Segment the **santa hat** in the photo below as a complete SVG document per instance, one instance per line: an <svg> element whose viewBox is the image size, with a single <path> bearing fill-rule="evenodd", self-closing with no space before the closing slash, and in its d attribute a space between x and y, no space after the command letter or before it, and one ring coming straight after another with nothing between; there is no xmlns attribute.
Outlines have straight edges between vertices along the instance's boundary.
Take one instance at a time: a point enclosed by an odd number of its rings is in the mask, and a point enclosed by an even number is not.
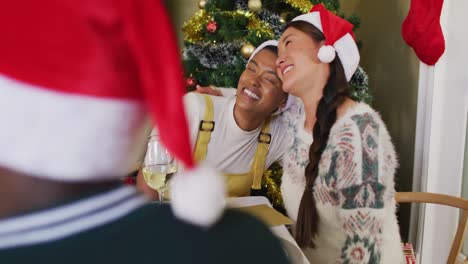
<svg viewBox="0 0 468 264"><path fill-rule="evenodd" d="M246 65L246 67L258 52L269 46L278 47L278 41L276 40L267 40L259 45L253 52L250 56ZM285 111L291 107L291 105L293 105L295 101L295 97L289 94L286 102L284 106L278 109L274 112L273 111L272 115L277 115Z"/></svg>
<svg viewBox="0 0 468 264"><path fill-rule="evenodd" d="M318 56L319 60L325 63L329 63L335 59L335 51L342 63L345 73L346 79L350 81L359 64L360 55L352 32L353 26L351 23L327 10L321 3L313 6L310 13L301 15L296 17L291 21L304 21L313 25L323 33L325 37L325 45L319 48Z"/></svg>
<svg viewBox="0 0 468 264"><path fill-rule="evenodd" d="M161 1L141 1L125 0L104 4L98 1L82 3L70 1L36 0L2 1L0 8L0 58L0 120L3 125L0 131L0 166L35 177L66 182L100 181L120 177L128 173L132 166L133 156L138 154L145 142L143 128L147 111L161 129L160 136L167 149L185 166L190 176L202 179L177 180L179 184L173 194L173 208L181 218L204 225L212 223L222 214L224 191L221 177L215 173L196 173L194 164L182 99L184 88L179 53L168 18ZM207 200L220 202L208 206L198 199L198 205L179 198L178 194L188 186L183 183L206 180L219 182L217 190L195 190L196 195L204 194ZM184 215L187 203L193 208Z"/></svg>

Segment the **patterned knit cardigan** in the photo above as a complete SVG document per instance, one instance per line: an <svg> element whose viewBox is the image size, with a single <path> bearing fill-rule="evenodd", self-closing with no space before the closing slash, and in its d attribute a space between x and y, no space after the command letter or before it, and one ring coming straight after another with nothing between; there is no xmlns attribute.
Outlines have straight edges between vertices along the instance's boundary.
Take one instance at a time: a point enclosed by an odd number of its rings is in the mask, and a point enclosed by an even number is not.
<svg viewBox="0 0 468 264"><path fill-rule="evenodd" d="M378 113L364 103L360 103L350 109L332 126L327 144L319 164L319 174L314 184L314 195L319 215L319 231L314 240L317 245L316 249L308 248L304 250L311 263L389 263L393 264L404 263L398 224L395 215L396 206L394 198L394 176L397 165L396 155L388 132ZM286 116L289 135L292 139L288 153L283 161L284 172L282 183L282 193L287 212L293 219L297 219L297 212L305 185L304 169L308 161L308 149L312 141L311 135L303 130L305 115L302 103L298 103Z"/></svg>

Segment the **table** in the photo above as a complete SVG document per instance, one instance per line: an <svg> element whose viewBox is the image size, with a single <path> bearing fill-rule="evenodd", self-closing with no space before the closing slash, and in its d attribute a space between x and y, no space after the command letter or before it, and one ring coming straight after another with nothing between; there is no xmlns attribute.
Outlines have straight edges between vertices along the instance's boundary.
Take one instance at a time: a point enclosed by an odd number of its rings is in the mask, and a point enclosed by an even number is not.
<svg viewBox="0 0 468 264"><path fill-rule="evenodd" d="M267 198L262 196L250 196L246 197L233 197L227 198L227 206L233 208L265 204L271 207L271 204ZM289 242L298 248L302 256L302 262L296 264L309 264L309 262L301 250L292 236L284 225L269 227L275 235Z"/></svg>

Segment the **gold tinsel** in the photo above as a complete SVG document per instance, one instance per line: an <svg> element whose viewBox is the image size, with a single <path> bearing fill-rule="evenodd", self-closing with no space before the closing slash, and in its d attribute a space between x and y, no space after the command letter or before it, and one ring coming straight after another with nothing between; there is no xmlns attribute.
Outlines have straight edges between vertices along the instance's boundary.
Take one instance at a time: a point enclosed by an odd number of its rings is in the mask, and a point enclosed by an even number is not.
<svg viewBox="0 0 468 264"><path fill-rule="evenodd" d="M262 189L266 190L266 195L272 204L274 208L280 211L284 212L284 206L282 197L281 192L281 185L282 169L278 164L274 164L265 172L262 178Z"/></svg>
<svg viewBox="0 0 468 264"><path fill-rule="evenodd" d="M313 4L308 0L285 0L285 2L292 6L292 7L297 9L303 13L308 13L311 9L313 6Z"/></svg>
<svg viewBox="0 0 468 264"><path fill-rule="evenodd" d="M249 30L255 30L256 32L256 36L260 38L272 39L274 37L274 33L272 29L267 22L263 21L259 19L255 16L252 16L247 26L248 31Z"/></svg>
<svg viewBox="0 0 468 264"><path fill-rule="evenodd" d="M194 43L203 40L203 27L212 19L207 13L204 9L198 11L186 22L185 22L182 28L182 31L185 37L185 40L191 43Z"/></svg>
<svg viewBox="0 0 468 264"><path fill-rule="evenodd" d="M267 22L261 20L253 13L249 11L239 10L235 10L237 11L230 11L225 13L229 17L236 18L241 17L245 17L250 20L249 21L247 27L248 30L255 30L256 32L257 37L270 39L274 37L274 33L272 29L268 24Z"/></svg>
<svg viewBox="0 0 468 264"><path fill-rule="evenodd" d="M226 11L225 13L227 17L237 18L243 16L241 17L245 17L249 19L253 17L253 13L249 11L239 10L239 9L235 11Z"/></svg>

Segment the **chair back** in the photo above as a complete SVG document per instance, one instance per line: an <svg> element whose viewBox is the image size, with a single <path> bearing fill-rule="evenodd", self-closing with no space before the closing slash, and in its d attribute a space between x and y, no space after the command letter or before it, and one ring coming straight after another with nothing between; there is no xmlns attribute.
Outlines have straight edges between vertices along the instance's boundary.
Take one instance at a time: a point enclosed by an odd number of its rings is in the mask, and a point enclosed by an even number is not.
<svg viewBox="0 0 468 264"><path fill-rule="evenodd" d="M458 197L441 194L430 193L416 192L397 192L395 196L396 202L401 203L427 203L443 205L449 206L461 209L462 214L458 225L454 240L453 240L450 252L448 257L447 264L457 264L457 259L461 249L464 239L465 232L468 222L468 200Z"/></svg>

